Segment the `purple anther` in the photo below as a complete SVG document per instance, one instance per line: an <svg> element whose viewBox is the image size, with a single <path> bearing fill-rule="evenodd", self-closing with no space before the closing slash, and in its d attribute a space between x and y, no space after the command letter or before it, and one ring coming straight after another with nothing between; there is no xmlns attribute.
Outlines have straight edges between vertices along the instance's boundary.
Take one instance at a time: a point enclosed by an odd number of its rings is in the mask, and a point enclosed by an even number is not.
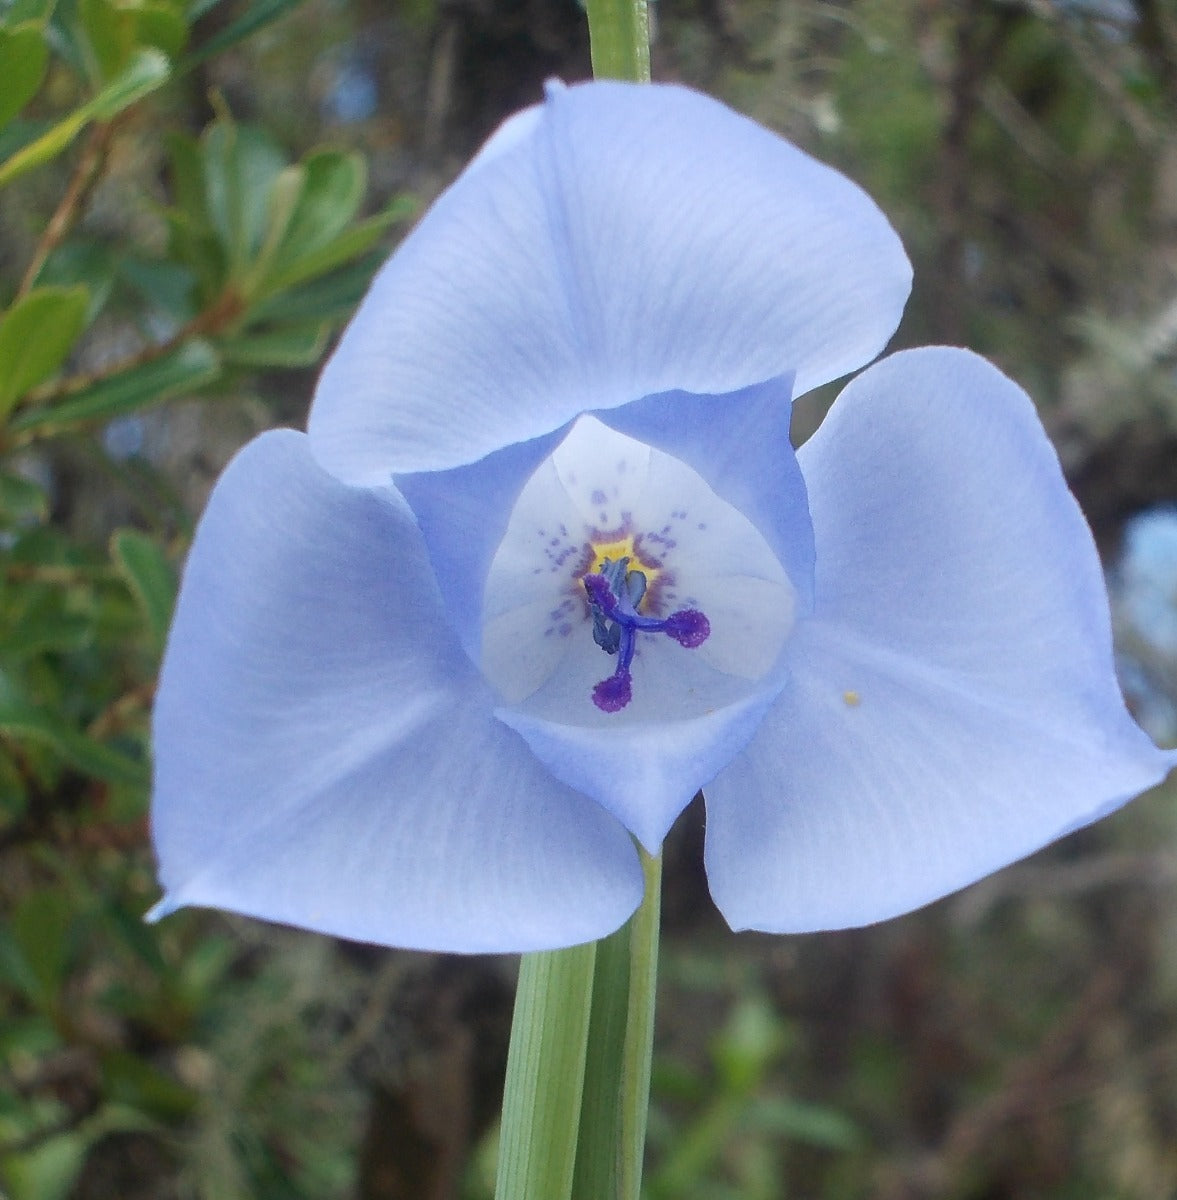
<svg viewBox="0 0 1177 1200"><path fill-rule="evenodd" d="M686 648L695 648L702 644L710 636L710 626L708 618L702 612L692 609L684 609L673 613L666 618L663 628L667 634Z"/></svg>
<svg viewBox="0 0 1177 1200"><path fill-rule="evenodd" d="M632 698L632 678L629 671L616 673L597 683L592 690L592 698L595 705L601 710L607 713L615 713L627 706Z"/></svg>

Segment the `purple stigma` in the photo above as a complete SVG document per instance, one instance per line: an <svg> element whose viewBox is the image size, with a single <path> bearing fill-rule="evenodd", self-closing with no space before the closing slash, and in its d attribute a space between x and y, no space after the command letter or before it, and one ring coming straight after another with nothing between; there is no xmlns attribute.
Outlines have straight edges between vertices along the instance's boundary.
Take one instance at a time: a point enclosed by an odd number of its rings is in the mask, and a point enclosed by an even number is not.
<svg viewBox="0 0 1177 1200"><path fill-rule="evenodd" d="M601 572L586 575L583 580L594 618L594 639L607 653L619 655L614 674L595 685L592 691L593 702L602 712L615 713L626 707L632 699L632 678L630 670L635 650L636 632L664 632L685 648L692 649L702 644L710 635L710 622L703 613L694 609L679 610L664 618L642 616L635 609L635 598L639 603L645 591L645 578L640 571L627 571L629 559L623 558L615 563L607 559Z"/></svg>
<svg viewBox="0 0 1177 1200"><path fill-rule="evenodd" d="M615 713L627 706L632 698L632 676L628 670L610 676L597 683L592 690L592 698L595 705L605 713Z"/></svg>

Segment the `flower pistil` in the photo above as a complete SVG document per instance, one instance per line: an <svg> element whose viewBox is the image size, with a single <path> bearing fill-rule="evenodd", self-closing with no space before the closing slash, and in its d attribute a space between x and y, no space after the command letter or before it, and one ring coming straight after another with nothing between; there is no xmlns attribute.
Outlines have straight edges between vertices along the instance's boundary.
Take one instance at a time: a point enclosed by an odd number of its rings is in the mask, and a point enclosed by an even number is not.
<svg viewBox="0 0 1177 1200"><path fill-rule="evenodd" d="M643 571L629 568L629 558L622 557L616 560L606 558L600 571L586 575L583 581L592 612L594 642L609 654L616 654L618 658L613 674L595 685L592 692L593 703L603 712L616 712L627 706L632 697L632 680L631 669L637 632L664 632L687 648L697 648L711 633L709 619L697 609L682 609L662 618L641 615L637 610L646 592L647 580Z"/></svg>

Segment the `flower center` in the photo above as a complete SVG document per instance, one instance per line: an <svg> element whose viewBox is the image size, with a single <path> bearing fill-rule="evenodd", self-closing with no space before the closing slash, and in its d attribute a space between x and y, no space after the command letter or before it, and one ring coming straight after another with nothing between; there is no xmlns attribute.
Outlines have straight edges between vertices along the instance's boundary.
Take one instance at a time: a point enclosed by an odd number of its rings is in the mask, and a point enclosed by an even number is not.
<svg viewBox="0 0 1177 1200"><path fill-rule="evenodd" d="M779 562L755 527L684 463L586 416L579 419L550 457L539 466L520 492L489 568L483 597L480 663L483 673L512 711L563 726L612 729L693 719L744 700L776 663L794 620L795 592Z"/></svg>
<svg viewBox="0 0 1177 1200"><path fill-rule="evenodd" d="M710 623L703 613L695 609L681 609L664 619L640 615L637 610L646 595L648 578L642 570L629 568L630 559L602 557L598 548L599 570L595 569L583 577L583 585L588 596L593 620L593 640L607 653L618 657L613 675L595 684L592 690L593 703L603 712L618 712L632 700L632 666L636 632L665 633L686 648L696 648L710 636Z"/></svg>

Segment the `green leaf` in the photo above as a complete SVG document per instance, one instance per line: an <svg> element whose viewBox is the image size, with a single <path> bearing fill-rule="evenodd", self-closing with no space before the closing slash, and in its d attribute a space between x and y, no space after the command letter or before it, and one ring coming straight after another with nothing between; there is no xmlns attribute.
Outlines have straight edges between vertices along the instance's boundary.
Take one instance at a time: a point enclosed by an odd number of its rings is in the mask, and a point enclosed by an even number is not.
<svg viewBox="0 0 1177 1200"><path fill-rule="evenodd" d="M56 0L13 0L5 15L4 24L9 28L28 21L44 24L52 17L56 4Z"/></svg>
<svg viewBox="0 0 1177 1200"><path fill-rule="evenodd" d="M30 602L20 606L10 619L0 629L0 650L10 662L22 661L48 651L73 651L82 650L92 645L94 640L93 625L87 617L69 607L60 591L42 598L35 592L22 592L21 597L27 597Z"/></svg>
<svg viewBox="0 0 1177 1200"><path fill-rule="evenodd" d="M398 197L385 210L352 226L330 240L313 248L306 249L283 269L277 270L265 281L264 292L269 295L324 274L365 253L379 240L390 226L407 218L415 209L415 201L406 197Z"/></svg>
<svg viewBox="0 0 1177 1200"><path fill-rule="evenodd" d="M140 49L132 55L125 69L91 100L54 125L49 130L15 153L0 165L0 188L25 173L50 161L64 150L90 120L108 120L163 84L172 73L166 55L155 49Z"/></svg>
<svg viewBox="0 0 1177 1200"><path fill-rule="evenodd" d="M320 151L309 154L300 164L304 173L304 182L293 214L285 230L285 234L274 265L282 266L321 249L342 233L355 217L366 191L367 175L365 162L358 154L333 151Z"/></svg>
<svg viewBox="0 0 1177 1200"><path fill-rule="evenodd" d="M188 269L193 282L193 298L197 303L197 308L202 308L212 303L224 292L228 277L228 256L221 242L202 220L192 221L186 212L171 210L163 214L169 230L169 255L172 260Z"/></svg>
<svg viewBox="0 0 1177 1200"><path fill-rule="evenodd" d="M165 259L152 259L127 254L120 257L117 270L126 285L151 307L165 314L179 324L192 318L196 312L194 297L197 282L191 270L181 263Z"/></svg>
<svg viewBox="0 0 1177 1200"><path fill-rule="evenodd" d="M118 260L110 246L97 241L76 239L67 242L57 248L44 263L35 281L38 285L64 286L82 284L89 290L89 300L85 320L86 325L90 324L106 303L114 284Z"/></svg>
<svg viewBox="0 0 1177 1200"><path fill-rule="evenodd" d="M138 44L146 46L153 46L165 53L173 62L177 59L187 42L189 34L189 25L171 4L144 2L136 9L137 21L136 32Z"/></svg>
<svg viewBox="0 0 1177 1200"><path fill-rule="evenodd" d="M177 66L177 71L187 71L252 35L298 6L303 0L255 0L244 13L196 50L185 57ZM189 8L189 19L193 20L214 5L208 3L200 5L199 1Z"/></svg>
<svg viewBox="0 0 1177 1200"><path fill-rule="evenodd" d="M153 48L144 48L136 51L130 59L125 70L84 107L95 120L109 120L138 100L163 84L170 77L171 67L165 55Z"/></svg>
<svg viewBox="0 0 1177 1200"><path fill-rule="evenodd" d="M70 941L75 917L72 901L62 890L46 888L26 894L16 906L10 917L10 928L14 941L36 981L39 1000L50 1007L60 993L69 960Z"/></svg>
<svg viewBox="0 0 1177 1200"><path fill-rule="evenodd" d="M164 143L168 156L173 192L177 206L193 221L204 223L206 218L202 152L200 141L178 131L164 134Z"/></svg>
<svg viewBox="0 0 1177 1200"><path fill-rule="evenodd" d="M267 200L267 209L262 243L252 258L249 268L239 280L239 289L247 296L252 296L258 289L258 284L270 269L270 265L283 243L306 182L306 172L301 164L284 167L274 179Z"/></svg>
<svg viewBox="0 0 1177 1200"><path fill-rule="evenodd" d="M66 1200L80 1172L89 1149L89 1138L81 1132L71 1131L38 1142L30 1150L9 1154L0 1159L0 1179L7 1187L6 1195L12 1200Z"/></svg>
<svg viewBox="0 0 1177 1200"><path fill-rule="evenodd" d="M0 320L0 420L8 414L19 399L58 370L74 345L84 326L89 300L89 290L81 285L70 287L44 287L35 289L16 302Z"/></svg>
<svg viewBox="0 0 1177 1200"><path fill-rule="evenodd" d="M0 1029L0 1060L9 1060L13 1054L38 1057L59 1049L61 1045L61 1038L51 1022L41 1015L19 1018L9 1013ZM30 971L27 979L35 981ZM0 937L9 937L6 930Z"/></svg>
<svg viewBox="0 0 1177 1200"><path fill-rule="evenodd" d="M116 532L111 538L111 554L116 566L125 579L142 612L153 643L157 651L162 649L170 620L176 592L176 576L171 564L160 547L151 537L134 530L124 529Z"/></svg>
<svg viewBox="0 0 1177 1200"><path fill-rule="evenodd" d="M144 763L93 739L66 724L60 719L13 696L7 696L0 700L0 734L19 740L31 740L49 746L65 761L89 775L112 782L146 787L148 772Z"/></svg>
<svg viewBox="0 0 1177 1200"><path fill-rule="evenodd" d="M326 322L316 322L312 324L290 326L261 333L242 335L218 341L218 347L226 363L236 366L254 368L278 367L295 368L315 365L321 358L327 346L332 326Z"/></svg>
<svg viewBox="0 0 1177 1200"><path fill-rule="evenodd" d="M78 11L84 33L99 67L102 78L110 78L122 70L137 47L154 47L174 60L187 42L188 25L172 5L154 0L137 0L136 4L116 3L111 0L78 0Z"/></svg>
<svg viewBox="0 0 1177 1200"><path fill-rule="evenodd" d="M752 1107L748 1123L777 1137L784 1137L834 1150L852 1150L861 1143L861 1135L856 1125L842 1113L825 1107L781 1097L765 1097Z"/></svg>
<svg viewBox="0 0 1177 1200"><path fill-rule="evenodd" d="M262 245L267 227L271 191L287 163L282 151L264 130L223 119L210 125L201 139L201 146L205 199L208 222L226 249L231 272L242 273Z"/></svg>
<svg viewBox="0 0 1177 1200"><path fill-rule="evenodd" d="M206 342L194 339L154 360L93 384L53 407L26 411L13 420L10 427L13 432L27 433L36 432L40 437L56 434L82 423L109 419L159 402L168 397L192 392L214 381L220 375L221 365L217 352Z"/></svg>
<svg viewBox="0 0 1177 1200"><path fill-rule="evenodd" d="M189 1115L198 1101L192 1091L133 1053L116 1049L107 1051L102 1057L102 1069L105 1095L117 1103L129 1106L137 1111L164 1119L172 1120Z"/></svg>
<svg viewBox="0 0 1177 1200"><path fill-rule="evenodd" d="M326 320L336 323L347 318L369 287L373 275L386 257L383 252L367 255L360 261L287 290L281 291L254 304L250 314L253 320L279 323Z"/></svg>
<svg viewBox="0 0 1177 1200"><path fill-rule="evenodd" d="M44 78L48 60L48 50L40 25L27 22L0 30L0 125L7 124L37 92Z"/></svg>
<svg viewBox="0 0 1177 1200"><path fill-rule="evenodd" d="M98 66L100 77L105 80L115 77L125 66L135 45L135 14L133 9L122 5L117 6L109 0L78 0L77 10L83 32Z"/></svg>
<svg viewBox="0 0 1177 1200"><path fill-rule="evenodd" d="M49 501L44 489L38 484L17 474L0 472L0 525L13 525L42 522L48 517Z"/></svg>
<svg viewBox="0 0 1177 1200"><path fill-rule="evenodd" d="M0 928L0 980L21 994L34 1005L39 1007L41 996L41 985L37 974L27 960L13 932L8 928ZM8 1031L6 1027L3 1042L8 1040Z"/></svg>

